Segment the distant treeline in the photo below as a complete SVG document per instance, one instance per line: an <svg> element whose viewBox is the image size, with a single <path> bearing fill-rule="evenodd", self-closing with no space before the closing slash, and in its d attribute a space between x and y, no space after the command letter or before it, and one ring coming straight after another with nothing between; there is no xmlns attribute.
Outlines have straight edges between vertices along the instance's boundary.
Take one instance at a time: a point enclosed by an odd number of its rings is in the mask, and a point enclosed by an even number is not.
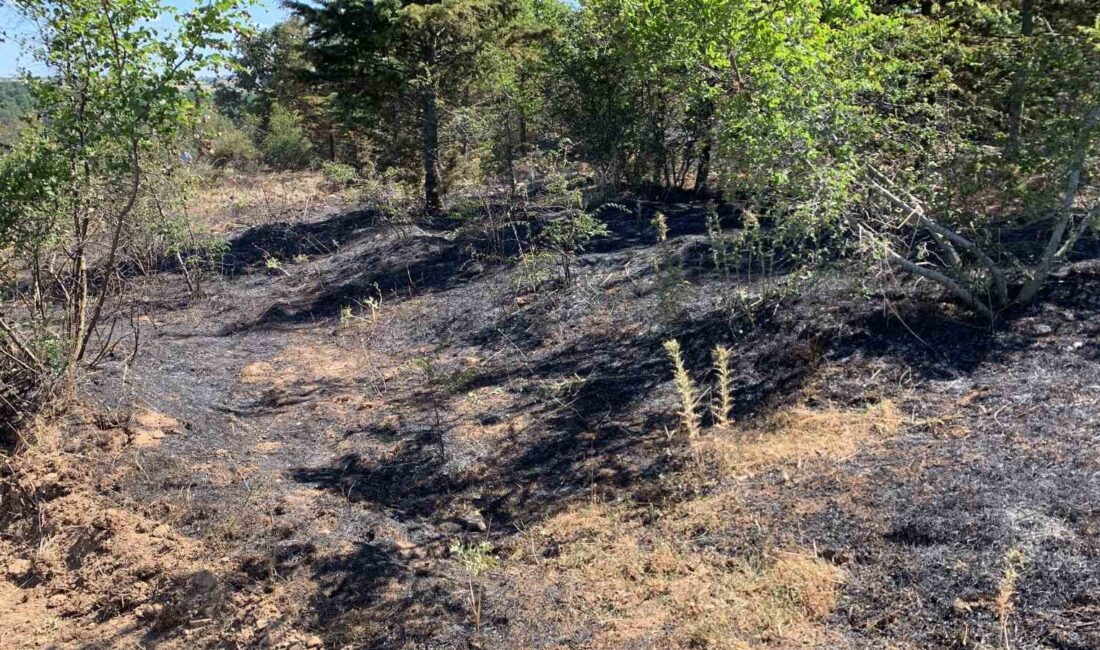
<svg viewBox="0 0 1100 650"><path fill-rule="evenodd" d="M0 122L7 123L15 121L30 111L33 104L28 85L20 80L0 79Z"/></svg>
<svg viewBox="0 0 1100 650"><path fill-rule="evenodd" d="M33 103L29 86L21 80L5 79L0 79L0 147L11 144L15 141L19 128L19 120L31 111Z"/></svg>

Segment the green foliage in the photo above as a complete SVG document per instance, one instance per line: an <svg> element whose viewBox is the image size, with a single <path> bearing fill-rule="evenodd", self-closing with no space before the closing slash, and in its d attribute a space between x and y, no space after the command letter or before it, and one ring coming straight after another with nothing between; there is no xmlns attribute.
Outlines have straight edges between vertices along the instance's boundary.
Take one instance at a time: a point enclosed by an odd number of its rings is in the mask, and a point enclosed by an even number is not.
<svg viewBox="0 0 1100 650"><path fill-rule="evenodd" d="M326 162L321 165L321 170L326 182L333 187L344 188L352 186L359 178L358 174L353 166L341 163Z"/></svg>
<svg viewBox="0 0 1100 650"><path fill-rule="evenodd" d="M462 114L458 109L471 103L470 80L478 78L487 44L499 39L507 30L516 7L512 0L443 0L439 2L407 2L403 0L325 0L316 4L290 3L309 28L308 55L315 71L314 79L333 94L332 108L347 125L378 124L371 134L373 140L385 144L386 159L377 161L380 168L399 166L408 169L418 163L423 171L424 205L429 212L441 209L444 188L448 127L452 117Z"/></svg>
<svg viewBox="0 0 1100 650"><path fill-rule="evenodd" d="M229 167L240 170L249 170L255 168L260 158L260 153L251 136L243 129L239 127L228 117L215 111L203 126L203 137L208 143L210 159L215 167Z"/></svg>
<svg viewBox="0 0 1100 650"><path fill-rule="evenodd" d="M477 579L484 573L497 565L497 559L492 555L493 547L489 542L484 541L477 544L464 544L460 542L455 542L450 546L449 551L461 564L466 572L469 601L475 629L480 631L483 594L483 588L477 583Z"/></svg>
<svg viewBox="0 0 1100 650"><path fill-rule="evenodd" d="M556 219L548 223L543 233L543 240L552 248L560 253L572 255L583 251L586 246L596 237L605 236L609 233L606 224L588 212L580 212L572 215Z"/></svg>
<svg viewBox="0 0 1100 650"><path fill-rule="evenodd" d="M232 79L220 81L215 91L215 101L222 112L239 119L246 115L258 117L266 124L276 103L302 112L310 107L308 87L300 80L308 65L304 59L305 24L294 17L264 30L242 33L236 41L231 62Z"/></svg>
<svg viewBox="0 0 1100 650"><path fill-rule="evenodd" d="M271 110L268 128L262 142L263 158L266 163L278 169L301 169L307 167L311 160L313 148L300 115L276 103Z"/></svg>
<svg viewBox="0 0 1100 650"><path fill-rule="evenodd" d="M27 115L33 107L33 100L29 85L23 80L0 80L0 123L15 121Z"/></svg>
<svg viewBox="0 0 1100 650"><path fill-rule="evenodd" d="M66 345L66 365L71 371L83 358L95 329L110 307L106 295L114 283L104 282L93 288L88 274L92 250L103 277L110 277L129 251L126 236L137 231L136 222L150 188L148 165L193 127L198 74L220 63L221 36L234 32L240 15L235 0L216 0L183 15L161 0L117 0L107 3L96 0L19 0L14 7L34 26L35 56L44 75L27 80L40 121L2 163L0 183L0 244L20 244L11 250L32 273L35 286L66 297L64 317L52 324L50 310L38 308L43 331L56 326L55 337ZM61 251L63 263L47 276L40 273L44 259ZM175 22L175 28L155 32L149 22L166 18Z"/></svg>
<svg viewBox="0 0 1100 650"><path fill-rule="evenodd" d="M25 133L12 151L0 158L0 231L0 249L11 247L26 248L47 245L56 234L59 226L55 221L55 214L65 203L65 185L71 181L70 170L59 148L47 140L39 130L32 130Z"/></svg>
<svg viewBox="0 0 1100 650"><path fill-rule="evenodd" d="M203 125L200 134L210 162L215 168L225 167L243 170L254 168L259 161L260 151L248 133L237 125L228 117L220 113L213 113Z"/></svg>
<svg viewBox="0 0 1100 650"><path fill-rule="evenodd" d="M24 127L24 121L28 119L32 111L33 101L29 85L24 80L0 80L0 152L15 145Z"/></svg>
<svg viewBox="0 0 1100 650"><path fill-rule="evenodd" d="M469 575L477 577L497 565L496 558L492 555L493 549L491 543L485 541L475 544L464 544L460 542L456 542L450 546L449 551L462 565Z"/></svg>

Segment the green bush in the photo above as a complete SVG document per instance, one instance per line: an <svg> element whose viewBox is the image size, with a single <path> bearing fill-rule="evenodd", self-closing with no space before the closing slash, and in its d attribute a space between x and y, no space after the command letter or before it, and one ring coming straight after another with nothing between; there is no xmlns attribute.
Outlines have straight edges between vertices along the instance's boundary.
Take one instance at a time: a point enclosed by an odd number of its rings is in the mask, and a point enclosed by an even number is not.
<svg viewBox="0 0 1100 650"><path fill-rule="evenodd" d="M229 118L220 114L215 114L207 126L208 133L207 137L210 142L212 162L215 167L231 167L236 169L247 170L255 167L260 157L260 153L249 135Z"/></svg>
<svg viewBox="0 0 1100 650"><path fill-rule="evenodd" d="M267 132L262 143L264 162L277 169L301 169L308 166L312 157L312 145L299 115L276 103L272 108Z"/></svg>
<svg viewBox="0 0 1100 650"><path fill-rule="evenodd" d="M337 188L344 188L352 186L359 178L357 171L349 165L341 163L327 162L322 164L321 170L326 183Z"/></svg>

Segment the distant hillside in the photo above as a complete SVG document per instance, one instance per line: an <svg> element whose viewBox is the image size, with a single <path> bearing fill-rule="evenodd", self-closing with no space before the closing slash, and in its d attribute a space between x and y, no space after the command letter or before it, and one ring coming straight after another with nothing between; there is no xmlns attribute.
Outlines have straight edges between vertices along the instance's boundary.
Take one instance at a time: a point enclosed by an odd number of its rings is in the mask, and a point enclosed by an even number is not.
<svg viewBox="0 0 1100 650"><path fill-rule="evenodd" d="M31 112L33 102L28 85L24 81L15 79L0 79L0 145L11 145L18 136L19 129L18 122L19 118Z"/></svg>
<svg viewBox="0 0 1100 650"><path fill-rule="evenodd" d="M0 122L11 122L26 114L32 107L32 100L29 87L21 80L0 80Z"/></svg>

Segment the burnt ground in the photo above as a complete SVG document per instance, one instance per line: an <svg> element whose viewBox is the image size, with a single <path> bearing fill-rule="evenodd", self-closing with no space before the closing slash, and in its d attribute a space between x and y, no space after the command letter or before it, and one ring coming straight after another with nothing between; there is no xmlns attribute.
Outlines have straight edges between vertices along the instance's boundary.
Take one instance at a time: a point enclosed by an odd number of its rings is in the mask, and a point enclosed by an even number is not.
<svg viewBox="0 0 1100 650"><path fill-rule="evenodd" d="M199 550L141 597L106 612L100 600L51 610L64 621L127 621L61 639L73 647L367 647L372 648L967 647L1098 648L1100 636L1100 263L1083 261L1062 273L1032 310L991 328L916 288L885 291L843 265L803 278L718 273L711 267L700 205L644 203L642 216L605 211L612 233L580 256L577 283L526 288L530 269L477 254L477 242L446 230L389 228L368 212L319 209L300 221L261 224L235 232L225 273L194 299L180 275L166 272L148 279L141 293L141 347L133 361L122 350L88 378L85 391L98 416L74 421L66 453L91 455L102 431L123 430L129 443L116 450L96 491L115 506L162 524ZM679 634L677 619L652 619L654 603L677 600L676 590L646 595L636 608L579 607L564 579L569 548L550 529L596 502L631 511L643 564L664 542L646 542L652 516L732 494L737 514L683 534L676 543L711 558L756 558L795 548L842 576L828 608L813 617L812 632L793 624L748 630L739 642ZM683 444L665 437L676 425L676 400L662 341L679 338L690 370L702 381L715 343L732 347L736 435L766 449L774 417L792 408L853 413L888 400L905 415L904 426L846 452L827 448L742 471L688 480ZM497 564L477 578L484 589L480 631L471 620L466 573L450 546L489 541ZM660 294L650 212L668 214L671 250L682 260L684 283L671 298ZM995 607L1009 557L1022 557L1006 610ZM143 440L126 421L137 410L166 418ZM48 576L23 585L48 590Z"/></svg>

